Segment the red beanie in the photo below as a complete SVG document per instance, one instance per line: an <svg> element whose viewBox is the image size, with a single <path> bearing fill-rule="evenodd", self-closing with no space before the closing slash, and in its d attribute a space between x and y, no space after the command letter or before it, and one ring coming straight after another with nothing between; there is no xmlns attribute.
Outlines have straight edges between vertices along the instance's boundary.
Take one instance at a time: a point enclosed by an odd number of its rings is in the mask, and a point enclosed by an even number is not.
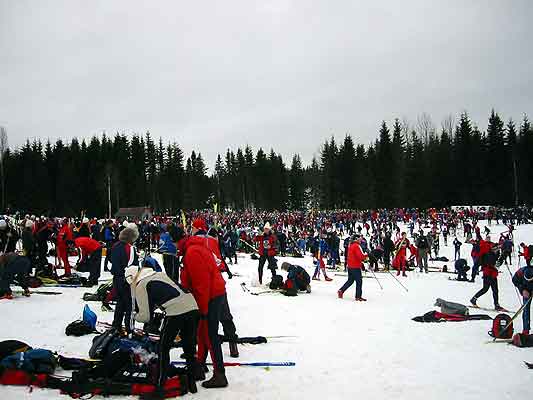
<svg viewBox="0 0 533 400"><path fill-rule="evenodd" d="M196 218L193 222L192 226L197 229L200 230L206 231L207 233L208 228L206 223L204 219L200 218Z"/></svg>

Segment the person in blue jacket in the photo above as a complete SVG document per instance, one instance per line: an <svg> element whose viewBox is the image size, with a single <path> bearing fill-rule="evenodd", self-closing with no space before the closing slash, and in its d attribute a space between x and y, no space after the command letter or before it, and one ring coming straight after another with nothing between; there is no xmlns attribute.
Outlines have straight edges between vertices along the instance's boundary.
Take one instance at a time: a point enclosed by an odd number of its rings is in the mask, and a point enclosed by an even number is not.
<svg viewBox="0 0 533 400"><path fill-rule="evenodd" d="M170 233L165 229L160 236L158 252L163 255L163 265L166 273L168 277L176 283L179 283L179 275L176 260L177 248Z"/></svg>
<svg viewBox="0 0 533 400"><path fill-rule="evenodd" d="M517 287L523 299L523 304L527 304L524 308L522 313L523 325L523 330L522 334L529 335L530 327L530 317L531 301L530 299L533 292L533 268L530 264L530 260L526 260L527 264L526 266L521 268L517 271L515 273L512 279L513 284Z"/></svg>

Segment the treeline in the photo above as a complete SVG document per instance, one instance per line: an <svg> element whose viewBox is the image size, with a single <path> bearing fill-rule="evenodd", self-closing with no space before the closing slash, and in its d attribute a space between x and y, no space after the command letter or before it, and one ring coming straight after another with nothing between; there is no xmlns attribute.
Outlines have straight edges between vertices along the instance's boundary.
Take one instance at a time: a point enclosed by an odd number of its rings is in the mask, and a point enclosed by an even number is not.
<svg viewBox="0 0 533 400"><path fill-rule="evenodd" d="M92 137L88 142L74 138L70 143L29 141L19 149L6 151L3 158L7 206L14 210L53 215L79 215L83 210L89 215L106 216L108 209L108 189L111 188L112 213L120 207L151 205L157 213L175 213L180 209L210 208L216 203L220 208L282 210L288 209L325 208L438 207L457 204L512 205L516 202L529 204L533 203L533 130L526 116L517 126L511 119L506 124L494 110L489 117L487 129L483 131L473 124L467 113L462 113L457 123L450 116L438 130L427 115L422 115L414 125L397 119L391 124L382 121L378 139L368 146L356 142L347 134L341 144L332 138L323 143L319 157L305 167L297 153L287 166L281 155L274 151L254 150L248 146L217 156L213 173L209 176L201 153L193 151L187 158L177 143L164 144L161 139L154 141L150 134L127 136L123 135Z"/></svg>

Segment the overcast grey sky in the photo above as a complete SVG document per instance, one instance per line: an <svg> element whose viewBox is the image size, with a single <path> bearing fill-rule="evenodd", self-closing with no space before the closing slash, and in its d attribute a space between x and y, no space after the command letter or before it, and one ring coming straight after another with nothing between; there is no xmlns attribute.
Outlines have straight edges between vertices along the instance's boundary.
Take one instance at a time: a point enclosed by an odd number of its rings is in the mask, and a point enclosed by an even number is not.
<svg viewBox="0 0 533 400"><path fill-rule="evenodd" d="M532 2L528 1L432 1L428 0L354 1L265 1L150 1L0 0L0 124L7 126L10 144L18 146L28 138L82 138L104 131L144 132L149 129L155 137L178 142L186 152L199 148L212 166L216 153L245 144L275 150L287 157L298 151L307 163L325 139L333 134L340 140L348 131L358 143L367 144L376 137L381 120L391 121L396 117L414 120L422 112L430 113L436 125L449 113L457 114L466 109L483 130L491 107L507 118L521 119L524 112L533 114Z"/></svg>

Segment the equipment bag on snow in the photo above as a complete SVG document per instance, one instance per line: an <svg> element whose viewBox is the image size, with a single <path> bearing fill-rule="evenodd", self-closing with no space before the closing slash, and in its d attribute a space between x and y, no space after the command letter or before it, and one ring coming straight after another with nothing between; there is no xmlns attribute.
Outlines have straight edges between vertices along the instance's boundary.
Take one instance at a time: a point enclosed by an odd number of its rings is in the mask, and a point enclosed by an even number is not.
<svg viewBox="0 0 533 400"><path fill-rule="evenodd" d="M468 307L459 303L450 302L442 299L441 298L437 298L434 305L439 307L441 308L441 312L446 314L450 314L469 315L469 311Z"/></svg>
<svg viewBox="0 0 533 400"><path fill-rule="evenodd" d="M519 333L518 333L513 336L513 340L512 342L515 346L520 347L533 347L533 335L527 335Z"/></svg>
<svg viewBox="0 0 533 400"><path fill-rule="evenodd" d="M269 285L269 288L272 290L278 290L282 288L283 288L283 277L279 275L274 275Z"/></svg>
<svg viewBox="0 0 533 400"><path fill-rule="evenodd" d="M31 373L43 373L50 374L54 372L57 365L56 357L54 355L51 351L43 349L35 349L15 354L4 358L0 363L1 366L7 369L19 369Z"/></svg>
<svg viewBox="0 0 533 400"><path fill-rule="evenodd" d="M89 357L93 359L103 359L108 350L108 348L112 341L119 337L119 332L115 329L111 329L93 338L93 343L89 351Z"/></svg>
<svg viewBox="0 0 533 400"><path fill-rule="evenodd" d="M98 288L95 293L84 293L83 298L84 301L104 301L106 298L108 294L112 289L113 285L112 281L107 283L101 284Z"/></svg>
<svg viewBox="0 0 533 400"><path fill-rule="evenodd" d="M0 360L2 360L6 357L17 353L24 352L33 349L29 345L23 342L15 340L6 340L0 342Z"/></svg>
<svg viewBox="0 0 533 400"><path fill-rule="evenodd" d="M85 321L81 320L77 320L72 322L68 325L67 326L65 330L65 334L68 336L82 336L97 332Z"/></svg>
<svg viewBox="0 0 533 400"><path fill-rule="evenodd" d="M498 339L509 339L513 337L513 331L514 333L512 319L509 315L505 314L498 314L493 321L492 330L487 333L492 337Z"/></svg>

